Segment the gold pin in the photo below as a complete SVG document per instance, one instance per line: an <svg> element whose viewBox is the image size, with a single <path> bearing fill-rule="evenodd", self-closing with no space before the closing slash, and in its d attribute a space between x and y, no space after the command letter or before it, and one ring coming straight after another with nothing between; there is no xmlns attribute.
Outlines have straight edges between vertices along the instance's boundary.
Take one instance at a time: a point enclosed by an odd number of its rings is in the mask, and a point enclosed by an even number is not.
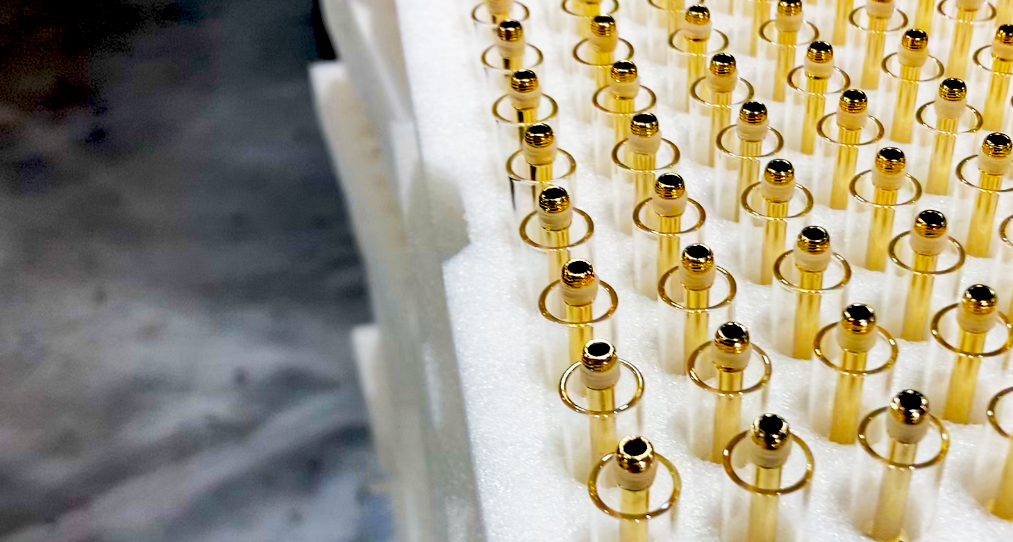
<svg viewBox="0 0 1013 542"><path fill-rule="evenodd" d="M911 480L914 469L910 467L916 464L918 446L931 426L928 399L916 390L904 390L892 399L886 414L886 432L889 439L887 459L891 462L886 467L879 489L878 499L870 534L874 539L887 541L896 540L902 535L908 503Z"/></svg>
<svg viewBox="0 0 1013 542"><path fill-rule="evenodd" d="M713 102L711 109L711 121L706 160L706 165L713 166L715 162L716 143L718 135L724 128L730 125L732 92L738 82L736 60L732 55L725 53L718 53L711 58L708 73L705 80L711 91Z"/></svg>
<svg viewBox="0 0 1013 542"><path fill-rule="evenodd" d="M1009 92L1010 79L1013 74L1013 25L1005 24L998 27L991 49L992 58L990 84L983 110L983 128L992 131L997 131L1003 129L1003 122L1007 99Z"/></svg>
<svg viewBox="0 0 1013 542"><path fill-rule="evenodd" d="M683 366L680 373L685 373L685 364L694 350L708 340L707 335L709 316L707 312L699 310L708 308L710 304L710 290L715 280L716 272L713 253L707 245L701 244L691 244L684 249L681 259L679 273L686 308L690 311L686 315L683 345Z"/></svg>
<svg viewBox="0 0 1013 542"><path fill-rule="evenodd" d="M824 114L828 82L834 72L834 55L832 46L823 40L811 43L807 51L804 67L804 72L806 80L806 99L805 112L802 125L801 150L804 154L813 154L817 123Z"/></svg>
<svg viewBox="0 0 1013 542"><path fill-rule="evenodd" d="M614 346L608 341L596 339L588 342L583 348L580 373L585 390L588 409L594 411L610 411L615 409L616 402L614 388L620 377L620 364ZM589 416L591 447L591 465L595 464L599 459L612 451L618 442L615 416Z"/></svg>
<svg viewBox="0 0 1013 542"><path fill-rule="evenodd" d="M868 120L867 108L868 104L866 94L859 89L847 89L842 94L836 116L838 131L839 146L834 167L829 204L832 209L845 209L847 205L848 186L855 173L859 151L857 146L861 140L861 134Z"/></svg>
<svg viewBox="0 0 1013 542"><path fill-rule="evenodd" d="M537 182L547 183L553 179L553 166L557 149L553 130L548 124L537 124L527 128L524 137L524 145L522 149L530 172L529 178Z"/></svg>
<svg viewBox="0 0 1013 542"><path fill-rule="evenodd" d="M598 67L594 71L594 88L601 88L607 84L611 65L615 62L614 53L619 44L619 37L616 22L611 15L599 15L591 18L590 23L590 35L588 39L591 65Z"/></svg>
<svg viewBox="0 0 1013 542"><path fill-rule="evenodd" d="M792 437L787 421L775 414L765 414L755 419L748 432L748 437L755 454L756 470L754 484L758 489L768 491L777 490L781 488L782 467L786 464L790 454ZM778 523L778 495L755 493L751 497L748 516L747 542L775 542Z"/></svg>
<svg viewBox="0 0 1013 542"><path fill-rule="evenodd" d="M945 73L946 77L964 79L966 72L967 60L969 55L973 32L973 23L980 7L984 4L984 0L956 0L957 12L953 30L953 36Z"/></svg>
<svg viewBox="0 0 1013 542"><path fill-rule="evenodd" d="M739 423L741 415L741 398L737 393L743 389L743 375L749 361L751 345L748 331L745 326L736 322L730 322L720 325L714 337L714 363L717 375L717 386L721 393L717 398L713 421L713 436L711 462L720 463L724 447L740 430Z"/></svg>
<svg viewBox="0 0 1013 542"><path fill-rule="evenodd" d="M914 16L914 20L912 26L914 28L921 29L928 33L932 32L932 24L937 3L935 0L918 0Z"/></svg>
<svg viewBox="0 0 1013 542"><path fill-rule="evenodd" d="M605 105L614 115L613 133L614 131L613 146L629 136L630 116L634 113L636 106L636 98L640 91L640 82L636 65L629 61L619 61L612 65L609 72L609 82Z"/></svg>
<svg viewBox="0 0 1013 542"><path fill-rule="evenodd" d="M931 194L944 195L949 193L950 178L953 168L953 155L957 134L959 122L966 109L966 100L967 86L961 79L947 78L939 86L938 98L933 103L937 119L937 124L934 128L933 143L928 175L926 181L926 191Z"/></svg>
<svg viewBox="0 0 1013 542"><path fill-rule="evenodd" d="M524 67L525 39L523 28L520 22L513 20L505 20L498 24L496 31L497 41L494 47L498 49L501 63L499 67L510 72L518 70Z"/></svg>
<svg viewBox="0 0 1013 542"><path fill-rule="evenodd" d="M837 0L836 4L836 8L831 37L831 43L838 46L843 46L847 44L848 28L849 19L853 9L853 0Z"/></svg>
<svg viewBox="0 0 1013 542"><path fill-rule="evenodd" d="M625 164L635 171L633 203L642 201L650 196L655 178L656 156L662 142L661 134L657 117L651 113L638 113L633 116L630 123L630 133L625 146ZM620 216L631 216L632 207L630 207Z"/></svg>
<svg viewBox="0 0 1013 542"><path fill-rule="evenodd" d="M538 209L538 196L551 183L568 189L573 199L573 185L569 184L576 170L576 162L570 154L558 148L552 127L543 123L517 127L525 129L520 150L515 152L506 160L505 169L511 184L511 196L518 223L532 212Z"/></svg>
<svg viewBox="0 0 1013 542"><path fill-rule="evenodd" d="M525 131L532 125L549 119L555 116L557 108L555 100L542 94L537 74L530 70L518 70L511 75L509 87L505 95L498 99L493 106L493 113L497 122L502 128L505 141L502 142L504 149L511 153L523 146ZM540 116L540 107L544 101L548 104L548 113Z"/></svg>
<svg viewBox="0 0 1013 542"><path fill-rule="evenodd" d="M795 190L794 168L789 161L781 159L774 159L767 163L760 188L767 216L778 220L767 221L764 226L762 252L759 276L759 284L766 285L772 283L774 262L784 250L786 239L787 224L784 219L788 216L790 202Z"/></svg>
<svg viewBox="0 0 1013 542"><path fill-rule="evenodd" d="M959 327L957 348L959 352L951 373L947 391L943 418L958 423L969 423L977 389L978 377L988 331L992 328L998 317L998 299L995 292L989 287L979 283L968 288L962 297L957 310L957 320Z"/></svg>
<svg viewBox="0 0 1013 542"><path fill-rule="evenodd" d="M997 488L994 493L994 499L987 503L989 510L998 517L1009 520L1013 520L1013 435L1001 426L996 412L1000 410L999 404L1003 399L1009 397L1013 400L1013 387L1001 391L991 399L987 411L988 422L1001 437L1008 442L1006 455L1003 463ZM995 473L989 472L984 475L989 478Z"/></svg>
<svg viewBox="0 0 1013 542"><path fill-rule="evenodd" d="M639 436L629 436L619 442L616 453L617 478L621 493L620 507L623 514L636 515L646 515L650 506L649 502L650 488L654 480L657 469L654 448L646 438ZM621 519L619 539L625 542L649 542L648 519L640 520Z"/></svg>
<svg viewBox="0 0 1013 542"><path fill-rule="evenodd" d="M569 195L566 190L561 187L550 185L543 189L539 195L537 216L540 226L540 243L547 247L566 247L570 245L569 232L572 222L573 212ZM548 253L548 275L549 279L545 284L550 283L556 279L563 265L570 260L570 250L565 249L553 250Z"/></svg>
<svg viewBox="0 0 1013 542"><path fill-rule="evenodd" d="M688 53L686 71L687 84L691 84L704 75L706 64L706 55L711 29L711 15L709 9L702 4L696 4L686 9L684 19L685 23L682 27L682 34L686 41L686 49Z"/></svg>
<svg viewBox="0 0 1013 542"><path fill-rule="evenodd" d="M737 180L735 192L729 195L733 198L731 208L733 212L732 219L739 221L739 199L747 187L755 183L758 179L761 165L758 159L762 154L763 141L768 132L769 124L767 109L765 105L759 102L751 101L743 104L740 110L736 127L736 133L739 140L739 163Z"/></svg>
<svg viewBox="0 0 1013 542"><path fill-rule="evenodd" d="M772 0L751 0L752 8L752 24L749 42L749 56L756 56L757 52L757 45L762 25L771 19L770 14ZM729 13L735 13L730 10Z"/></svg>
<svg viewBox="0 0 1013 542"><path fill-rule="evenodd" d="M852 304L845 309L837 328L838 343L840 347L840 368L853 373L838 373L831 416L830 441L842 444L853 444L856 438L862 400L863 377L852 374L866 370L868 352L875 346L878 331L875 314L871 307L864 304Z"/></svg>
<svg viewBox="0 0 1013 542"><path fill-rule="evenodd" d="M529 124L535 122L540 101L542 96L539 81L536 73L530 70L518 70L511 76L509 97L516 116L516 121L520 124Z"/></svg>
<svg viewBox="0 0 1013 542"><path fill-rule="evenodd" d="M658 281L665 273L679 264L680 238L672 234L678 233L681 228L681 218L684 213L688 199L683 178L677 174L669 173L658 176L654 186L654 192L651 202L651 207L658 218L658 230L660 234L658 238L657 261L655 278L652 285L656 291L665 285L659 285Z"/></svg>
<svg viewBox="0 0 1013 542"><path fill-rule="evenodd" d="M809 226L800 231L793 254L794 264L798 273L800 290L796 303L795 316L793 328L793 357L800 359L811 359L813 339L819 327L819 316L821 297L820 291L823 287L823 275L832 257L829 232L818 226Z"/></svg>
<svg viewBox="0 0 1013 542"><path fill-rule="evenodd" d="M794 65L795 53L798 32L804 23L802 11L802 0L779 0L777 4L777 10L774 22L777 32L777 55L773 85L773 100L779 102L784 101L788 73Z"/></svg>
<svg viewBox="0 0 1013 542"><path fill-rule="evenodd" d="M884 270L887 254L887 247L893 231L895 212L894 206L897 202L898 191L906 179L906 158L902 151L894 147L883 147L877 154L872 175L872 183L874 187L873 202L876 206L873 211L872 223L869 231L865 259L866 268L878 271Z"/></svg>
<svg viewBox="0 0 1013 542"><path fill-rule="evenodd" d="M1013 142L1006 134L995 132L985 137L977 158L979 174L978 189L971 215L966 238L966 249L969 256L990 257L996 213L999 201L999 191L1002 186L1002 181L1009 167Z"/></svg>
<svg viewBox="0 0 1013 542"><path fill-rule="evenodd" d="M868 28L864 29L866 38L865 49L860 86L868 90L874 90L878 88L886 34L889 21L893 17L895 8L893 0L869 0L865 7L866 14L868 18Z"/></svg>
<svg viewBox="0 0 1013 542"><path fill-rule="evenodd" d="M590 262L582 259L573 259L563 265L561 273L561 291L566 320L570 322L590 323L593 318L592 309L599 285L599 281ZM568 326L569 359L571 363L581 361L584 346L594 338L594 331L591 325Z"/></svg>
<svg viewBox="0 0 1013 542"><path fill-rule="evenodd" d="M912 272L911 282L907 294L901 335L906 341L925 341L931 297L938 258L945 248L947 240L947 220L941 212L933 210L927 210L919 213L910 232L910 244L914 261L910 265Z"/></svg>
<svg viewBox="0 0 1013 542"><path fill-rule="evenodd" d="M897 90L897 99L893 114L891 126L891 139L900 143L910 143L919 83L922 67L929 58L928 43L928 34L924 31L913 27L905 32L901 41L901 47L897 54L897 58L901 67Z"/></svg>

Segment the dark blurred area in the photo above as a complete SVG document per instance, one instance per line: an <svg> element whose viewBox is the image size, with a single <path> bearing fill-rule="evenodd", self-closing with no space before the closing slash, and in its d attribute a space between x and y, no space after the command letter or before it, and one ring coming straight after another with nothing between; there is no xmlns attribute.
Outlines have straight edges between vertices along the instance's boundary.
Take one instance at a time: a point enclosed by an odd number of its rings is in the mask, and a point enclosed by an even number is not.
<svg viewBox="0 0 1013 542"><path fill-rule="evenodd" d="M152 0L69 2L7 0L0 10L0 274L0 526L0 540L35 541L261 540L340 541L391 539L390 512L381 490L348 335L353 326L371 321L365 277L316 122L306 70L309 62L334 57L313 0L240 0L212 2Z"/></svg>

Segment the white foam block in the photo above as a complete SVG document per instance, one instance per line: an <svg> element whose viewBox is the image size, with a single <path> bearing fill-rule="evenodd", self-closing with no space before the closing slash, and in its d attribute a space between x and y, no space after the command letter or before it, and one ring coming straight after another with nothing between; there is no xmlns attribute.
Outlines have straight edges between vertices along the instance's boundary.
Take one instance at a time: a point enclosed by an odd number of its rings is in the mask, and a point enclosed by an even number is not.
<svg viewBox="0 0 1013 542"><path fill-rule="evenodd" d="M445 263L445 279L485 530L490 542L526 540L586 541L590 504L586 487L567 474L559 451L562 439L558 418L566 412L555 391L540 378L538 355L543 322L525 295L518 266L508 183L502 169L489 164L496 144L489 111L491 100L481 73L478 46L468 18L474 3L464 0L398 1L414 112L427 176L455 185L465 214L469 244ZM690 381L665 373L658 367L656 305L632 288L632 237L619 233L609 208L610 180L582 167L579 173L579 206L596 218L596 268L600 277L614 286L620 298L618 340L619 355L636 363L646 377L647 418L643 433L680 469L684 484L679 509L678 539L704 541L718 539L722 469L690 455L676 420L685 413ZM768 409L784 415L812 448L816 459L808 541L857 541L865 539L847 519L846 492L856 449L831 443L808 430L804 402L811 363L788 358L771 350L774 370ZM972 499L967 488L979 426L950 426L952 438L933 531L924 541L1013 540L1013 524L991 516ZM576 121L576 105L567 100L573 84L559 65L562 47L571 48L578 41L572 35L547 28L544 10L558 8L558 2L546 1L532 4L532 20L526 27L530 42L545 50L544 90L562 102L558 142L582 164L590 164L591 128ZM740 278L735 318L756 330L768 311L773 286L761 287ZM715 249L720 264L742 278L736 263L736 225L709 214L705 241ZM903 342L894 383L896 389L913 386L928 345ZM714 172L684 159L679 167L693 199L710 202ZM878 304L883 275L856 268L848 300ZM689 118L663 106L657 111L665 134L695 134ZM821 206L814 210L815 222L839 236L843 229L844 213ZM964 272L964 284L987 280L989 262L969 259ZM641 59L636 61L647 85L655 85L664 68ZM620 17L620 34L638 45L639 28ZM762 346L771 338L757 331L752 340ZM454 237L460 232L446 231L439 234ZM715 28L722 28L720 17L715 17ZM909 163L927 156L909 156Z"/></svg>

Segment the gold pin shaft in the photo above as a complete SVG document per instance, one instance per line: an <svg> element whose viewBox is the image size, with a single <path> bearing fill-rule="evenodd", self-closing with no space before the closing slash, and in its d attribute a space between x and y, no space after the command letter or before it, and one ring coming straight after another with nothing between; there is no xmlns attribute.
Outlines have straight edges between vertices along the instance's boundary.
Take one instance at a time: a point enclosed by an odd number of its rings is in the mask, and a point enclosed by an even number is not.
<svg viewBox="0 0 1013 542"><path fill-rule="evenodd" d="M950 118L939 118L938 123L938 130L933 139L933 148L931 157L930 168L926 185L926 191L932 194L945 195L949 192L949 184L958 120Z"/></svg>
<svg viewBox="0 0 1013 542"><path fill-rule="evenodd" d="M734 200L732 208L732 214L733 220L737 222L740 216L740 207L739 203L742 193L752 184L756 182L759 177L761 164L757 158L762 152L762 141L740 140L740 158L736 191L734 195Z"/></svg>
<svg viewBox="0 0 1013 542"><path fill-rule="evenodd" d="M881 71L880 66L883 54L887 25L889 20L886 18L869 16L868 21L869 26L867 37L861 84L861 87L870 90L877 90Z"/></svg>
<svg viewBox="0 0 1013 542"><path fill-rule="evenodd" d="M993 58L992 73L989 89L986 99L982 116L983 120L983 129L990 131L1002 131L1006 98L1008 92L1011 72L1013 72L1013 61Z"/></svg>
<svg viewBox="0 0 1013 542"><path fill-rule="evenodd" d="M871 270L884 270L888 245L891 239L895 214L895 210L891 207L874 207L872 221L868 238L866 254L866 267ZM885 190L875 187L873 202L878 205L895 205L897 198L897 190Z"/></svg>
<svg viewBox="0 0 1013 542"><path fill-rule="evenodd" d="M817 123L824 113L826 99L825 95L828 87L828 78L814 77L806 73L806 89L807 93L801 140L801 151L805 154L813 154Z"/></svg>
<svg viewBox="0 0 1013 542"><path fill-rule="evenodd" d="M830 198L830 207L834 209L845 209L847 205L848 191L849 184L855 173L859 151L857 145L860 141L861 131L839 127L840 147L839 145L833 176Z"/></svg>
<svg viewBox="0 0 1013 542"><path fill-rule="evenodd" d="M616 431L616 419L614 415L589 416L591 444L591 465L595 464L605 455L614 451L618 441ZM614 389L610 387L602 390L586 388L586 393L589 409L600 411L610 411L615 408Z"/></svg>
<svg viewBox="0 0 1013 542"><path fill-rule="evenodd" d="M620 507L623 512L629 514L646 514L649 510L649 488L641 490L633 491L622 489ZM624 542L649 542L648 524L647 520L634 520L620 519L620 534L619 539Z"/></svg>
<svg viewBox="0 0 1013 542"><path fill-rule="evenodd" d="M972 355L958 355L952 370L948 386L947 398L943 415L945 419L958 423L968 423L974 402L974 398L981 362L981 357L973 354L981 353L984 349L987 333L974 333L961 329L959 333L959 349Z"/></svg>
<svg viewBox="0 0 1013 542"><path fill-rule="evenodd" d="M972 24L976 14L976 10L958 9L957 14L957 21L954 28L951 48L946 67L946 77L964 79L966 74L966 69L973 29Z"/></svg>
<svg viewBox="0 0 1013 542"><path fill-rule="evenodd" d="M834 442L842 444L853 444L857 437L857 421L862 398L864 377L856 375L842 373L838 375L833 404L831 430L828 438ZM842 367L847 370L854 371L865 371L867 356L867 352L858 352L842 349Z"/></svg>
<svg viewBox="0 0 1013 542"><path fill-rule="evenodd" d="M707 165L712 167L715 163L716 147L718 134L726 127L730 124L731 114L731 107L730 107L732 92L714 92L714 105L711 110L711 127L710 136L708 144Z"/></svg>
<svg viewBox="0 0 1013 542"><path fill-rule="evenodd" d="M850 13L853 11L853 0L837 0L836 9L836 14L832 34L832 43L835 45L842 45L846 44L847 38L847 32Z"/></svg>
<svg viewBox="0 0 1013 542"><path fill-rule="evenodd" d="M610 92L610 96L609 103L613 112L613 128L614 136L613 145L617 144L630 136L630 123L635 110L635 99L622 97L617 96ZM626 161L630 161L628 153ZM607 152L612 153L610 147Z"/></svg>
<svg viewBox="0 0 1013 542"><path fill-rule="evenodd" d="M572 324L568 326L568 338L569 344L570 364L580 362L582 358L583 349L587 342L593 339L593 326L590 324ZM578 305L564 304L567 321L572 322L590 322L592 319L592 303L582 305Z"/></svg>
<svg viewBox="0 0 1013 542"><path fill-rule="evenodd" d="M687 73L687 96L689 87L696 81L703 76L707 67L707 54L708 38L702 39L687 39L687 51L689 54L686 67Z"/></svg>
<svg viewBox="0 0 1013 542"><path fill-rule="evenodd" d="M813 339L818 327L821 297L819 293L798 292L793 331L793 357L800 359L811 359ZM799 270L799 286L806 290L817 290L822 288L823 272L814 272Z"/></svg>
<svg viewBox="0 0 1013 542"><path fill-rule="evenodd" d="M898 86L897 102L893 114L893 119L891 127L891 138L895 141L902 143L910 143L917 95L921 68L913 66L902 66Z"/></svg>
<svg viewBox="0 0 1013 542"><path fill-rule="evenodd" d="M911 469L887 465L881 482L879 496L872 528L872 536L878 540L895 540L901 535L909 491L911 474ZM903 464L913 464L916 458L917 444L907 444L891 439L889 444L888 457L893 462Z"/></svg>
<svg viewBox="0 0 1013 542"><path fill-rule="evenodd" d="M653 185L655 176L654 171L656 167L656 155L653 153L643 153L633 152L627 144L626 155L626 159L627 163L632 169L634 189L634 202L639 202L650 197L653 190Z"/></svg>
<svg viewBox="0 0 1013 542"><path fill-rule="evenodd" d="M711 461L715 463L721 463L723 450L727 444L740 430L739 424L741 416L741 397L734 393L718 395L714 413ZM736 392L742 389L743 371L727 371L719 369L717 373L717 379L718 389L723 392Z"/></svg>
<svg viewBox="0 0 1013 542"><path fill-rule="evenodd" d="M690 356L696 348L708 341L707 334L709 315L705 312L697 312L691 311L686 314L684 334L684 364L688 362ZM709 304L709 289L696 290L684 289L685 295L685 304L688 309L706 309Z"/></svg>
<svg viewBox="0 0 1013 542"><path fill-rule="evenodd" d="M988 257L993 235L994 224L998 203L999 193L988 191L1001 189L1002 176L981 172L979 185L982 190L978 192L975 198L973 210L970 219L966 248L968 255L978 257Z"/></svg>
<svg viewBox="0 0 1013 542"><path fill-rule="evenodd" d="M934 279L933 275L922 274L926 272L935 271L937 256L914 253L913 262L913 272L905 306L902 336L905 340L914 341L924 340L926 336L926 321L928 317L929 305Z"/></svg>
<svg viewBox="0 0 1013 542"><path fill-rule="evenodd" d="M784 219L788 213L788 202L766 201L766 215L777 220L765 220L763 236L763 247L761 257L761 266L759 276L759 284L764 285L771 284L773 277L773 267L776 260L784 250L786 236L787 224Z"/></svg>
<svg viewBox="0 0 1013 542"><path fill-rule="evenodd" d="M913 28L922 29L928 34L931 34L931 29L934 11L937 3L935 0L918 0L917 8L915 12Z"/></svg>
<svg viewBox="0 0 1013 542"><path fill-rule="evenodd" d="M1013 519L1013 438L1010 438L1010 444L1000 481L997 497L992 508L993 513L1002 518L1007 519Z"/></svg>
<svg viewBox="0 0 1013 542"><path fill-rule="evenodd" d="M797 32L791 31L782 31L778 33L778 44L776 64L774 76L773 99L777 102L783 102L785 98L786 87L787 83L787 75L794 65L796 45Z"/></svg>
<svg viewBox="0 0 1013 542"><path fill-rule="evenodd" d="M680 238L675 235L659 235L658 243L657 266L657 278L659 279L665 273L678 265L680 258L681 249L680 244ZM679 231L681 227L681 217L677 216L661 216L659 219L659 231L663 233L674 233Z"/></svg>
<svg viewBox="0 0 1013 542"><path fill-rule="evenodd" d="M996 11L996 24L999 25L1008 24L1013 22L1013 0L998 0L994 2Z"/></svg>
<svg viewBox="0 0 1013 542"><path fill-rule="evenodd" d="M570 260L570 253L569 249L563 248L548 251L548 272L549 284L559 278L560 270L564 264ZM569 232L568 228L560 230L552 230L541 228L540 237L540 242L543 246L550 247L565 247L569 245Z"/></svg>
<svg viewBox="0 0 1013 542"><path fill-rule="evenodd" d="M757 46L760 28L769 18L771 0L752 0L753 9L752 16L752 28L750 33L749 52L750 56L755 56L757 52Z"/></svg>
<svg viewBox="0 0 1013 542"><path fill-rule="evenodd" d="M778 522L778 496L752 493L749 512L749 521L747 535L747 542L775 542ZM761 489L779 489L781 482L781 467L767 468L757 466L755 486Z"/></svg>

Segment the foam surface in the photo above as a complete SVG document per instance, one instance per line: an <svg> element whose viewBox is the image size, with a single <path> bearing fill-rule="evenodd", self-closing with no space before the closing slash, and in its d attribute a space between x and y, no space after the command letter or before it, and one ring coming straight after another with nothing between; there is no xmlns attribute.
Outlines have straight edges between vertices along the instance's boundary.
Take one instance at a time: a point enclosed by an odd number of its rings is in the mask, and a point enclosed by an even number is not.
<svg viewBox="0 0 1013 542"><path fill-rule="evenodd" d="M544 323L531 304L523 284L506 174L488 158L497 148L490 109L493 98L480 71L480 48L468 20L473 2L463 0L401 1L399 5L410 85L426 174L457 186L471 243L444 265L445 278L484 524L489 541L548 540L565 542L587 540L591 507L585 486L566 473L561 455L563 403L541 377L538 354ZM581 163L577 205L596 219L595 266L600 277L617 289L620 300L617 348L620 356L635 363L647 378L644 435L679 468L684 483L676 538L683 540L718 540L722 473L720 467L690 456L680 416L685 416L690 381L664 372L657 366L657 304L636 292L632 284L632 237L618 232L609 204L611 180L591 172L592 126L578 123L571 90L579 82L567 77L559 61L578 40L568 31L550 31L543 10L559 8L556 1L529 0L533 19L526 26L529 41L544 51L547 65L540 72L546 93L560 100L559 144ZM783 415L812 448L816 459L808 541L865 541L847 517L848 473L856 458L856 448L833 444L811 432L806 417L806 387L812 362L790 359L768 348L774 367L767 410ZM994 518L972 499L968 489L980 426L950 426L952 440L932 534L923 540L1013 540L1013 523ZM759 286L744 279L737 263L737 225L709 213L704 241L716 251L718 263L736 275L740 286L734 318L750 327L754 342L762 347L772 342L762 328L774 286ZM921 367L927 357L927 343L902 342L893 388L918 387ZM691 197L712 208L713 171L688 161L685 152L679 167ZM855 267L848 300L878 306L884 275ZM687 115L678 114L663 105L657 110L663 133L683 147L694 132ZM842 237L846 212L817 206L812 222L826 227L836 239ZM962 285L988 281L991 261L968 258ZM662 67L635 57L645 83L662 93ZM620 16L619 33L643 51L643 30ZM944 199L925 197L923 208L944 204ZM714 16L714 27L721 30L728 19ZM744 58L739 60L747 78L752 76ZM909 155L909 163L928 157Z"/></svg>

